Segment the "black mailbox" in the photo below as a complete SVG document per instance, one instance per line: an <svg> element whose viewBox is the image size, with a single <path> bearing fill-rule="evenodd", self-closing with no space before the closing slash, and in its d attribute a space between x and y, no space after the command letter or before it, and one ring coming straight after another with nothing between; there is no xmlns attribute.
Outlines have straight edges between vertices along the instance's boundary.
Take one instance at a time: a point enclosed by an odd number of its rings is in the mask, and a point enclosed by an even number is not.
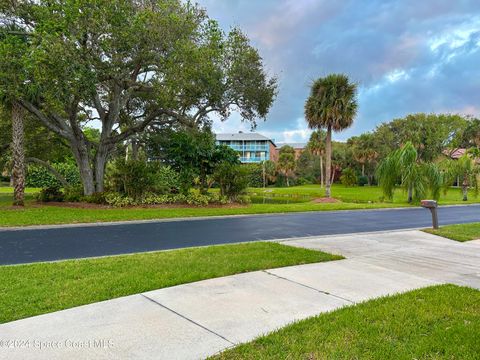
<svg viewBox="0 0 480 360"><path fill-rule="evenodd" d="M438 218L437 209L438 205L437 201L433 200L422 200L421 202L421 206L430 210L432 215L432 220L434 230L439 228L438 222Z"/></svg>

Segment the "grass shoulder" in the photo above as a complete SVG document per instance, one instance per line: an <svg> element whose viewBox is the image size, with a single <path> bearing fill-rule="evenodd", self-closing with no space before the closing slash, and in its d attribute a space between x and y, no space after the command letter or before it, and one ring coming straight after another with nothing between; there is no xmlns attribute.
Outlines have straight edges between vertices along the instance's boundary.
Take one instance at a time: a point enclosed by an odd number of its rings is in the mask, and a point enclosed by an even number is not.
<svg viewBox="0 0 480 360"><path fill-rule="evenodd" d="M477 336L480 332L480 291L469 288L450 285L444 285L421 289L407 293L370 301L298 322L265 336L222 353L213 359L394 359L478 359L480 347Z"/></svg>
<svg viewBox="0 0 480 360"><path fill-rule="evenodd" d="M239 273L286 266L343 259L342 257L312 250L297 248L271 242L253 243L215 246L99 258L9 266L0 266L0 323L6 322L91 303L176 285Z"/></svg>
<svg viewBox="0 0 480 360"><path fill-rule="evenodd" d="M424 231L432 234L444 237L449 239L458 241L463 242L473 240L480 239L480 222L477 223L459 224L443 226L438 229L424 229Z"/></svg>
<svg viewBox="0 0 480 360"><path fill-rule="evenodd" d="M321 202L315 201L324 196L324 190L318 185L307 185L279 188L250 188L249 192L254 202L248 205L188 206L162 206L117 208L104 206L89 206L61 204L54 205L36 203L34 197L38 189L27 189L25 208L11 207L12 196L12 188L0 187L0 227L65 224L72 223L84 223L159 219L212 216L268 214L296 212L352 210L373 209L417 206L406 203L403 191L397 190L392 202L386 202L382 197L381 189L375 186L355 187L346 187L335 183L332 189L336 202ZM440 199L440 205L455 204L465 204L454 188ZM476 202L478 200L472 197L468 203Z"/></svg>

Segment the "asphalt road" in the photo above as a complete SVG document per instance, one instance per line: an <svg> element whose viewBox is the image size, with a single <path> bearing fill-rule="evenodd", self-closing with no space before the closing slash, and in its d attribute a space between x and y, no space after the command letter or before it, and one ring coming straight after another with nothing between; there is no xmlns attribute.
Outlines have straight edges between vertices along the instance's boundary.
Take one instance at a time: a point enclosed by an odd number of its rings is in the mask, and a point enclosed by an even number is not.
<svg viewBox="0 0 480 360"><path fill-rule="evenodd" d="M240 242L321 235L390 230L431 226L431 216L428 210L420 208L406 209L294 213L286 214L258 215L205 219L113 224L96 226L55 227L38 229L0 230L0 264L15 264L131 253ZM463 223L480 221L480 205L445 207L439 209L440 224Z"/></svg>

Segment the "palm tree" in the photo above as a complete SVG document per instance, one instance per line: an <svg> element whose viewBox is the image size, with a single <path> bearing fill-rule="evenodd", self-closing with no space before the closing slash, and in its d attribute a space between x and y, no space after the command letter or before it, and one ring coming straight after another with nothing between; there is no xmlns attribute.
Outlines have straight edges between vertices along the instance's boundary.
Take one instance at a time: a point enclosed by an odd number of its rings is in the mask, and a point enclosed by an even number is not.
<svg viewBox="0 0 480 360"><path fill-rule="evenodd" d="M408 202L418 201L425 197L429 191L434 199L438 199L440 194L440 190L443 183L443 177L441 172L437 165L433 163L425 163L420 161L417 150L411 142L407 142L402 148L393 152L382 161L377 168L377 177L384 194L388 199L392 199L397 182L400 180L400 185L408 192Z"/></svg>
<svg viewBox="0 0 480 360"><path fill-rule="evenodd" d="M318 130L313 132L312 131L307 147L312 154L319 157L320 161L320 184L323 189L324 182L323 158L325 154L326 131L322 130Z"/></svg>
<svg viewBox="0 0 480 360"><path fill-rule="evenodd" d="M353 154L354 159L361 165L362 176L365 176L365 167L372 164L378 157L378 153L375 147L374 140L374 135L371 133L364 133L359 136L350 138L347 143L351 146ZM368 176L368 181L370 185L371 180L371 176Z"/></svg>
<svg viewBox="0 0 480 360"><path fill-rule="evenodd" d="M356 92L357 88L356 84L350 83L348 77L342 74L331 74L324 78L317 79L312 85L310 95L305 104L305 116L310 128L315 129L327 129L326 142L326 197L331 197L331 170L332 142L332 131L341 131L349 127L352 123L357 111Z"/></svg>
<svg viewBox="0 0 480 360"><path fill-rule="evenodd" d="M445 181L445 190L457 179L461 179L461 185L463 197L463 201L468 201L468 189L473 188L477 197L478 193L479 185L480 167L476 163L474 158L468 153L466 153L457 160L447 160L444 164L445 174L447 181Z"/></svg>
<svg viewBox="0 0 480 360"><path fill-rule="evenodd" d="M0 104L11 113L12 137L11 145L12 149L13 169L12 174L14 190L14 196L13 203L20 206L24 206L25 174L24 126L24 111L16 95L18 90L25 82L25 69L22 59L22 55L27 49L27 40L28 36L23 28L17 26L15 21L10 16L10 10L16 9L18 5L17 1L12 1L6 9L7 14L0 25L0 40L2 40L1 52L2 58L0 65L0 72L7 75L8 81L4 81L1 85L0 90Z"/></svg>
<svg viewBox="0 0 480 360"><path fill-rule="evenodd" d="M280 149L279 154L278 167L281 172L285 175L286 179L287 187L289 187L289 176L291 172L295 170L295 152L293 148L293 147L286 145Z"/></svg>
<svg viewBox="0 0 480 360"><path fill-rule="evenodd" d="M12 120L12 148L13 168L12 175L13 179L14 195L13 204L19 206L24 206L25 180L25 160L24 137L24 113L23 109L19 103L14 101L11 106Z"/></svg>

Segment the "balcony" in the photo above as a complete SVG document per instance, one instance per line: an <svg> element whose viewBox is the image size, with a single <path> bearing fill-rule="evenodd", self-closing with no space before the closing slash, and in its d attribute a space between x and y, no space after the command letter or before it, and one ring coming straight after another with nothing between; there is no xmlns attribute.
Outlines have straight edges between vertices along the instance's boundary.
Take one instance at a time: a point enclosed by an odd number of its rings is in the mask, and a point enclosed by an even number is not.
<svg viewBox="0 0 480 360"><path fill-rule="evenodd" d="M243 163L259 163L263 161L269 160L269 159L268 155L267 157L239 157L239 160Z"/></svg>
<svg viewBox="0 0 480 360"><path fill-rule="evenodd" d="M250 145L246 144L248 145L226 145L233 149L240 152L245 151L267 151L269 150L269 146L267 145Z"/></svg>

